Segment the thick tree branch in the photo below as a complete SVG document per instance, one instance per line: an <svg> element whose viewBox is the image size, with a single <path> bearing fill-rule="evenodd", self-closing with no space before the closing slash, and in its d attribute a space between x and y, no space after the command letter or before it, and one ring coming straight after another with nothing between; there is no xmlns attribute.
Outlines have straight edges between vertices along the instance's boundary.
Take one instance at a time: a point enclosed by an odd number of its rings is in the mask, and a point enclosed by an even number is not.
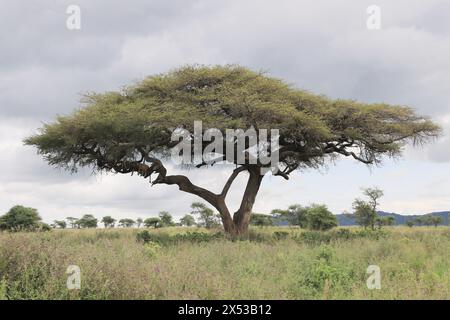
<svg viewBox="0 0 450 320"><path fill-rule="evenodd" d="M224 186L222 191L220 195L221 197L225 198L232 184L235 179L239 174L241 172L248 169L244 166L242 166L233 170L233 172L229 178Z"/></svg>

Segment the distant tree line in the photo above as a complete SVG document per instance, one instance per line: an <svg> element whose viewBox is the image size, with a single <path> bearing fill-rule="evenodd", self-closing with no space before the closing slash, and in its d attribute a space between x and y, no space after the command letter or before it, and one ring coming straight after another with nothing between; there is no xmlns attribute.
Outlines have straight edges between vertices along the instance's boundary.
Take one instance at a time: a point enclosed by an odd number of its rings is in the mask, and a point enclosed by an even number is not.
<svg viewBox="0 0 450 320"><path fill-rule="evenodd" d="M434 226L436 227L442 223L443 221L442 217L433 215L432 214L429 214L409 220L406 223L407 226L412 227L415 225L420 226Z"/></svg>
<svg viewBox="0 0 450 320"><path fill-rule="evenodd" d="M177 222L174 221L172 215L166 211L160 211L157 217L150 217L145 219L139 218L135 220L130 218L124 218L117 220L110 216L105 216L99 221L96 217L91 214L84 214L81 218L69 217L63 220L54 220L51 226L42 222L37 210L33 208L28 208L21 206L16 206L10 209L8 213L0 217L0 230L19 231L25 231L48 230L52 228L63 229L70 228L74 229L97 228L100 222L106 228L113 228L118 227L127 228L144 226L148 228L157 228L175 226L185 226L189 227L194 226L209 228L215 228L220 227L220 216L210 208L203 203L195 202L191 204L191 213L185 215Z"/></svg>
<svg viewBox="0 0 450 320"><path fill-rule="evenodd" d="M276 225L283 225L298 226L305 229L316 230L327 230L337 226L338 222L336 216L329 211L326 205L316 204L305 206L294 204L285 209L275 209L269 214L252 213L250 220L251 225L260 227ZM158 216L150 217L145 219L139 218L135 220L130 218L124 218L117 220L110 216L105 216L99 221L105 228L112 228L116 227L127 228L137 227L156 228L175 226L184 226L189 227L194 226L203 227L208 229L221 227L220 215L203 203L195 202L191 204L191 211L179 219L179 222L175 222L171 214L166 211L159 212ZM7 213L0 217L0 230L19 231L46 231L52 228L67 229L98 228L99 220L91 214L85 214L80 218L68 217L64 220L56 220L50 225L43 222L36 209L18 205L10 209ZM374 229L396 224L393 216L382 217L378 215L378 208L383 192L380 188L363 188L363 194L367 200L355 199L352 206L354 212L345 215L355 220L361 227ZM415 225L420 226L437 226L443 222L441 217L429 214L417 218L408 220L405 224L411 227Z"/></svg>

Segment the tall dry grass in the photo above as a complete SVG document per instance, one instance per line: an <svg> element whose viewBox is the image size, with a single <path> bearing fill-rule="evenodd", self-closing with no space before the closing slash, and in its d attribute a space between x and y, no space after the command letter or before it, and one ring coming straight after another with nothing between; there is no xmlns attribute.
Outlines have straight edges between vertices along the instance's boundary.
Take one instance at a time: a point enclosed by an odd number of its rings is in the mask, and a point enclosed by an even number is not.
<svg viewBox="0 0 450 320"><path fill-rule="evenodd" d="M56 230L45 233L0 233L0 298L17 299L450 299L450 231L449 227L427 228L410 228L396 227L388 228L383 237L360 237L352 239L339 239L326 243L304 241L298 236L302 231L298 229L280 228L266 228L254 230L250 240L233 241L222 239L200 243L182 242L175 245L144 244L136 241L137 229L93 230ZM78 265L81 270L81 290L68 290L66 286L67 275L66 270L69 265ZM366 284L368 265L378 265L381 269L381 290L368 290ZM181 228L168 228L149 232L176 234L188 230ZM272 236L274 231L289 232L287 239L275 240ZM352 233L358 229L350 228Z"/></svg>

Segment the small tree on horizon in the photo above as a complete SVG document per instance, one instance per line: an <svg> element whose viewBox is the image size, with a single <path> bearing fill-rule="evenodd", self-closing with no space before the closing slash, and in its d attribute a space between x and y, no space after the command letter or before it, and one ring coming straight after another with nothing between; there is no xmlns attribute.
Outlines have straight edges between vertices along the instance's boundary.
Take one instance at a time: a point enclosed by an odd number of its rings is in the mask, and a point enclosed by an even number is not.
<svg viewBox="0 0 450 320"><path fill-rule="evenodd" d="M442 217L431 215L433 214L428 214L421 217L419 217L415 220L421 225L429 226L433 225L436 227L440 224L442 223Z"/></svg>
<svg viewBox="0 0 450 320"><path fill-rule="evenodd" d="M67 217L66 219L70 225L70 226L72 229L77 228L79 228L79 224L78 223L79 219L74 217Z"/></svg>
<svg viewBox="0 0 450 320"><path fill-rule="evenodd" d="M161 227L161 219L157 217L155 217L145 218L144 223L145 227L150 227L157 228Z"/></svg>
<svg viewBox="0 0 450 320"><path fill-rule="evenodd" d="M136 222L137 228L141 228L140 227L143 223L143 219L139 217L139 218L136 219Z"/></svg>
<svg viewBox="0 0 450 320"><path fill-rule="evenodd" d="M160 220L161 226L161 227L165 227L174 226L173 218L171 214L169 212L165 211L160 211L158 215Z"/></svg>
<svg viewBox="0 0 450 320"><path fill-rule="evenodd" d="M110 216L104 216L101 221L104 225L105 228L114 228L116 220Z"/></svg>
<svg viewBox="0 0 450 320"><path fill-rule="evenodd" d="M384 226L391 226L395 224L395 219L393 216L389 216L381 217L378 216L376 219L375 224L380 228Z"/></svg>
<svg viewBox="0 0 450 320"><path fill-rule="evenodd" d="M180 219L180 223L182 226L186 226L189 227L195 225L196 222L195 219L192 215L188 214L186 214Z"/></svg>
<svg viewBox="0 0 450 320"><path fill-rule="evenodd" d="M219 226L220 224L220 216L213 211L215 210L213 210L203 203L199 202L195 202L191 204L191 214L194 216L198 216L198 226L207 228L208 229L214 228Z"/></svg>
<svg viewBox="0 0 450 320"><path fill-rule="evenodd" d="M7 213L0 217L0 230L6 230L14 232L23 231L31 231L35 230L39 228L41 224L41 218L37 210L37 209L26 207L20 205L16 205L10 209Z"/></svg>
<svg viewBox="0 0 450 320"><path fill-rule="evenodd" d="M357 223L365 228L369 227L374 230L378 215L377 212L377 208L379 204L379 200L383 195L383 191L380 189L375 187L373 188L363 188L363 194L370 199L366 201L360 199L356 199L353 203L353 215Z"/></svg>
<svg viewBox="0 0 450 320"><path fill-rule="evenodd" d="M67 226L67 225L66 221L62 220L54 220L54 224L55 228L65 229Z"/></svg>
<svg viewBox="0 0 450 320"><path fill-rule="evenodd" d="M337 226L338 222L336 216L331 213L328 209L326 205L313 204L308 206L306 210L307 224L307 228L313 230L318 230L323 231L331 229Z"/></svg>
<svg viewBox="0 0 450 320"><path fill-rule="evenodd" d="M302 206L298 204L294 204L289 206L287 210L279 209L274 209L270 212L275 220L287 221L289 225L294 226L298 226L302 228L307 228L307 208Z"/></svg>
<svg viewBox="0 0 450 320"><path fill-rule="evenodd" d="M135 223L136 222L132 219L128 218L123 218L125 219L120 219L119 222L119 226L123 227L124 228L131 228Z"/></svg>
<svg viewBox="0 0 450 320"><path fill-rule="evenodd" d="M81 228L97 228L98 221L94 216L90 214L85 214L87 215L83 215L77 222L78 226Z"/></svg>

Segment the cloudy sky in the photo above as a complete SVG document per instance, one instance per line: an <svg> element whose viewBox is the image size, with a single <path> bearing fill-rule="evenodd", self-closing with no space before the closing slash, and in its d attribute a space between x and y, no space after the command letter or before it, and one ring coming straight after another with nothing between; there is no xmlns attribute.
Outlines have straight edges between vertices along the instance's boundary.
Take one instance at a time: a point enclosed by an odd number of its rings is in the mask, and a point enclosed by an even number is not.
<svg viewBox="0 0 450 320"><path fill-rule="evenodd" d="M167 71L184 64L217 64L236 63L280 77L301 88L333 97L356 99L366 102L383 102L408 105L429 116L444 127L445 135L432 145L417 149L406 149L403 160L386 161L383 166L371 169L347 159L320 171L297 172L288 182L278 177L265 177L254 211L267 213L274 208L284 208L293 203L308 204L313 202L326 203L335 214L350 209L353 199L360 194L360 187L377 185L386 191L380 209L406 214L450 210L450 4L449 0L314 0L249 1L235 0L140 0L122 1L116 0L24 1L2 0L0 4L0 163L0 213L6 212L12 205L21 204L37 208L46 221L90 213L100 217L107 214L117 217L145 217L155 215L161 210L169 210L176 218L188 212L190 203L199 199L180 192L173 186L149 186L148 182L136 176L109 175L93 176L87 171L72 175L46 165L32 148L22 146L22 139L31 134L44 122L50 121L58 114L67 114L79 106L80 92L113 90L149 75ZM230 172L222 170L205 169L187 173L194 182L218 191ZM81 30L69 30L66 26L68 5L78 5L81 10ZM374 4L381 9L381 30L367 29L367 8ZM232 209L237 207L245 176L236 181L228 201Z"/></svg>

